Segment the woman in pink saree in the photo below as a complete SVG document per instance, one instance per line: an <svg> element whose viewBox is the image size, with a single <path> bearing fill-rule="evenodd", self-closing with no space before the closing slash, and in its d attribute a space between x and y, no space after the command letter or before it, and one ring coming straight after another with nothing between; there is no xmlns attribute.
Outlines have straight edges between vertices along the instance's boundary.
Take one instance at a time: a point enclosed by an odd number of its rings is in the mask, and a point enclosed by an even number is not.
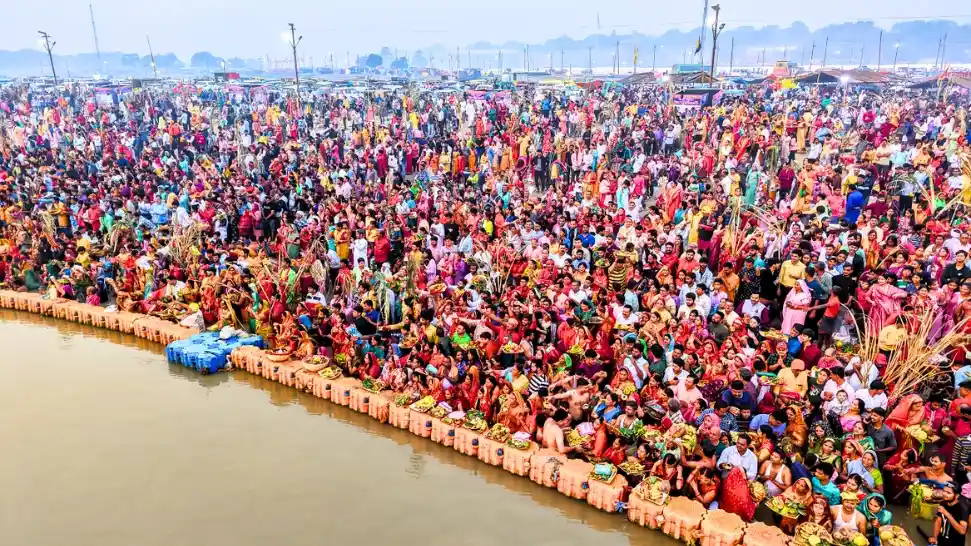
<svg viewBox="0 0 971 546"><path fill-rule="evenodd" d="M892 323L901 312L901 302L909 295L906 291L897 287L892 284L892 275L884 274L878 278L876 283L866 292L865 297L870 306L868 314L869 320L869 335L878 336L880 331L886 326Z"/></svg>
<svg viewBox="0 0 971 546"><path fill-rule="evenodd" d="M793 327L797 325L804 325L808 309L812 300L811 292L807 284L804 280L799 280L795 288L791 290L785 300L781 330L784 334L789 335Z"/></svg>

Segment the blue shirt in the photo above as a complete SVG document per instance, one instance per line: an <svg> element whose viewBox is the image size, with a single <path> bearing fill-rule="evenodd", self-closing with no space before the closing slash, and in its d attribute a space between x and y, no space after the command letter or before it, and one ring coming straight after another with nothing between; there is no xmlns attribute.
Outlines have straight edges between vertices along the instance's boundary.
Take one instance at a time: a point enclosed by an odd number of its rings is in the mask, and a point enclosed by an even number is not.
<svg viewBox="0 0 971 546"><path fill-rule="evenodd" d="M731 390L725 390L722 395L722 399L729 407L734 406L741 408L748 408L754 410L755 406L755 401L752 395L747 391L742 391L742 394L739 398L734 396Z"/></svg>
<svg viewBox="0 0 971 546"><path fill-rule="evenodd" d="M840 504L840 490L831 482L824 486L821 483L814 475L811 479L814 494L815 493L824 496L831 506L838 505Z"/></svg>
<svg viewBox="0 0 971 546"><path fill-rule="evenodd" d="M780 437L784 434L786 427L785 422L775 426L771 426L769 422L769 414L760 414L755 416L751 419L749 429L752 431L759 431L762 425L768 425L772 428L773 433Z"/></svg>
<svg viewBox="0 0 971 546"><path fill-rule="evenodd" d="M954 387L956 391L959 387L960 383L967 380L971 380L971 365L967 365L960 368L954 372Z"/></svg>

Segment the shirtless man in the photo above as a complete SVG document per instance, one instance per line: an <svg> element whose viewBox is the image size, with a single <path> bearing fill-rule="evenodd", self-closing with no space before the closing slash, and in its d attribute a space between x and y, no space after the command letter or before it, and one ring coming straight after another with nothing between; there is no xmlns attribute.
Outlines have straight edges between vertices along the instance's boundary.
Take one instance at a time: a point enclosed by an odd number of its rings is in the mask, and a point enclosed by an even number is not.
<svg viewBox="0 0 971 546"><path fill-rule="evenodd" d="M566 378L551 385L550 389L568 382L572 382L573 388L565 392L550 397L550 401L553 403L560 400L567 400L569 416L576 421L580 421L584 420L586 406L589 404L592 395L595 391L595 385L591 384L585 377L574 376Z"/></svg>
<svg viewBox="0 0 971 546"><path fill-rule="evenodd" d="M565 454L575 450L577 448L567 445L563 432L563 427L568 427L571 421L570 413L563 409L557 409L554 413L552 417L543 416L539 419L543 421L541 429L538 438L544 448L554 450L561 454ZM541 418L546 417L545 420Z"/></svg>

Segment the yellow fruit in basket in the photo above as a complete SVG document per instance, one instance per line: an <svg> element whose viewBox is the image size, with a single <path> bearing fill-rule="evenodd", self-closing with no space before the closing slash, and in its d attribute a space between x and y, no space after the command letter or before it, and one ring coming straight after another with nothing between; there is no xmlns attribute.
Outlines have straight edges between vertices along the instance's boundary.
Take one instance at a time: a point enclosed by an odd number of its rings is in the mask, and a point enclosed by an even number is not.
<svg viewBox="0 0 971 546"><path fill-rule="evenodd" d="M860 534L858 534L853 541L854 545L859 546L866 546L869 544L865 536Z"/></svg>
<svg viewBox="0 0 971 546"><path fill-rule="evenodd" d="M888 541L894 538L894 534L889 530L883 530L879 533L881 541Z"/></svg>
<svg viewBox="0 0 971 546"><path fill-rule="evenodd" d="M821 542L819 537L814 535L815 536L810 536L808 539L808 543L812 546L818 546Z"/></svg>

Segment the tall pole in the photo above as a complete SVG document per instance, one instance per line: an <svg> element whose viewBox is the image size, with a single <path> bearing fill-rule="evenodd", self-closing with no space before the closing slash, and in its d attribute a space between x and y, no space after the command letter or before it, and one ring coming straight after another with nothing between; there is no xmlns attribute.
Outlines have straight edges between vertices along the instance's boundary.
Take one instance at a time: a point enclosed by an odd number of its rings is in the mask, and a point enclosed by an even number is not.
<svg viewBox="0 0 971 546"><path fill-rule="evenodd" d="M787 44L784 44L783 59L783 60L787 60Z"/></svg>
<svg viewBox="0 0 971 546"><path fill-rule="evenodd" d="M703 66L705 38L707 24L707 20L709 5L709 0L705 0L703 8L703 16L700 30L701 34L699 40L698 54L700 62Z"/></svg>
<svg viewBox="0 0 971 546"><path fill-rule="evenodd" d="M302 36L296 38L295 30L295 26L293 23L289 23L289 27L291 31L291 40L290 44L292 49L293 57L295 81L296 101L296 105L298 112L300 109L300 99L299 76L299 71L297 57L297 46L302 40Z"/></svg>
<svg viewBox="0 0 971 546"><path fill-rule="evenodd" d="M498 55L498 69L500 73L501 73L503 69L502 62L503 52L500 48Z"/></svg>
<svg viewBox="0 0 971 546"><path fill-rule="evenodd" d="M97 33L93 11L93 6L91 2L89 2L89 11L90 15L93 34L94 42L98 59L100 64L101 59L99 42L98 38Z"/></svg>
<svg viewBox="0 0 971 546"><path fill-rule="evenodd" d="M50 64L55 85L57 85L57 77L56 72L53 61L52 54L52 49L56 44L56 42L52 43L50 41L50 35L43 31L37 31L42 37L44 41L44 47L48 54Z"/></svg>
<svg viewBox="0 0 971 546"><path fill-rule="evenodd" d="M592 46L588 47L588 69L591 74L592 74Z"/></svg>
<svg viewBox="0 0 971 546"><path fill-rule="evenodd" d="M734 45L734 36L732 36L731 43L730 54L730 58L729 75L731 75L733 68Z"/></svg>
<svg viewBox="0 0 971 546"><path fill-rule="evenodd" d="M619 40L617 40L615 46L615 73L618 74L620 73L620 67L619 44Z"/></svg>
<svg viewBox="0 0 971 546"><path fill-rule="evenodd" d="M561 51L561 71L565 69L565 52L562 48Z"/></svg>
<svg viewBox="0 0 971 546"><path fill-rule="evenodd" d="M711 7L715 12L715 20L712 29L713 40L712 41L712 51L710 73L710 77L713 83L714 77L716 60L717 42L718 35L722 29L719 25L720 5L717 4Z"/></svg>
<svg viewBox="0 0 971 546"><path fill-rule="evenodd" d="M859 67L862 68L863 64L865 47L865 43L862 47L861 45L860 58Z"/></svg>
<svg viewBox="0 0 971 546"><path fill-rule="evenodd" d="M946 32L941 42L940 65L943 68L945 65L945 57L947 38L947 34Z"/></svg>
<svg viewBox="0 0 971 546"><path fill-rule="evenodd" d="M766 58L766 50L764 47L762 50L761 64L761 68L765 66Z"/></svg>
<svg viewBox="0 0 971 546"><path fill-rule="evenodd" d="M877 70L879 72L881 67L882 55L882 40L883 32L881 29L879 36L878 47Z"/></svg>
<svg viewBox="0 0 971 546"><path fill-rule="evenodd" d="M656 62L657 44L654 44L653 48L652 65L652 73L656 73Z"/></svg>
<svg viewBox="0 0 971 546"><path fill-rule="evenodd" d="M812 42L810 58L809 71L810 73L812 70L812 66L814 58L815 46L815 41Z"/></svg>
<svg viewBox="0 0 971 546"><path fill-rule="evenodd" d="M940 39L939 38L938 47L935 54L934 67L936 70L939 66L939 62L941 46L942 40Z"/></svg>
<svg viewBox="0 0 971 546"><path fill-rule="evenodd" d="M896 70L897 61L899 50L900 45L899 42L895 44L895 49L893 65L892 71L895 72Z"/></svg>
<svg viewBox="0 0 971 546"><path fill-rule="evenodd" d="M154 74L154 76L157 80L158 78L157 68L149 36L147 34L146 37L150 54L151 64Z"/></svg>
<svg viewBox="0 0 971 546"><path fill-rule="evenodd" d="M637 72L638 49L636 46L635 46L633 61L633 73L636 74Z"/></svg>
<svg viewBox="0 0 971 546"><path fill-rule="evenodd" d="M826 36L824 46L824 51L823 56L822 63L820 68L822 69L826 66L828 50L828 36Z"/></svg>
<svg viewBox="0 0 971 546"><path fill-rule="evenodd" d="M529 71L529 47L527 44L524 48L524 71L527 72Z"/></svg>

